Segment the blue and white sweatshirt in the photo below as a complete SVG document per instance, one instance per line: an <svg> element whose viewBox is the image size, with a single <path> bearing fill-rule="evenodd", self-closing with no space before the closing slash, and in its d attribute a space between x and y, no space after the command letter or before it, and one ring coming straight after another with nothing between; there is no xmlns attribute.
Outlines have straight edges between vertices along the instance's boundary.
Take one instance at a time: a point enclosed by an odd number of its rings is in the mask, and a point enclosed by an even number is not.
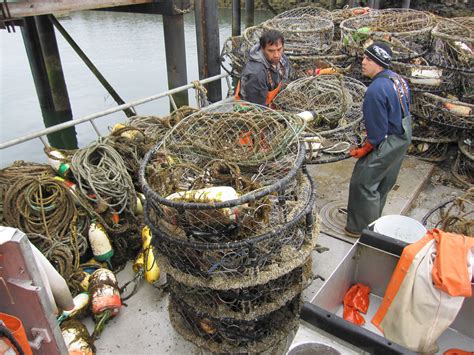
<svg viewBox="0 0 474 355"><path fill-rule="evenodd" d="M377 146L384 140L387 135L400 135L404 133L401 120L404 116L396 90L394 83L389 77L397 77L403 80L400 76L389 70L385 69L374 77L365 94L363 105L363 115L367 133L367 137L372 145ZM409 112L410 93L408 89L408 98L404 93L401 87L399 89L402 99L404 107L407 113ZM408 88L408 84L405 85Z"/></svg>

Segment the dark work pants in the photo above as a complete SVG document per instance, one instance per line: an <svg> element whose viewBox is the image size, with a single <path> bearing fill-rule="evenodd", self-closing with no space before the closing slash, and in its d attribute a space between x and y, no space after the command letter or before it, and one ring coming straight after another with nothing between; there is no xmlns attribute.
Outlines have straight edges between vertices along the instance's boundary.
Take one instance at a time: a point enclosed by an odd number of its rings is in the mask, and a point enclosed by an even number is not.
<svg viewBox="0 0 474 355"><path fill-rule="evenodd" d="M403 159L411 140L411 119L409 115L408 117L403 118L402 123L404 130L404 135L391 135L381 142L378 147L364 157L360 158L355 165L350 182L348 206L347 229L353 232L359 233L371 223L380 217L386 202L387 195L395 184Z"/></svg>

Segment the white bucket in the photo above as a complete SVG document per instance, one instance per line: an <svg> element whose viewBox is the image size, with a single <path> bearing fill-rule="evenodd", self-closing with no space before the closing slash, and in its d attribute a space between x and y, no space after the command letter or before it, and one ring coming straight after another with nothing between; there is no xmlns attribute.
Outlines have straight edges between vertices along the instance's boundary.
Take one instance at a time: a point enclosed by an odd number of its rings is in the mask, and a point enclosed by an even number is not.
<svg viewBox="0 0 474 355"><path fill-rule="evenodd" d="M426 234L427 230L421 223L414 219L406 216L400 215L387 215L381 217L373 222L374 226L374 231L381 234L409 243L416 242Z"/></svg>

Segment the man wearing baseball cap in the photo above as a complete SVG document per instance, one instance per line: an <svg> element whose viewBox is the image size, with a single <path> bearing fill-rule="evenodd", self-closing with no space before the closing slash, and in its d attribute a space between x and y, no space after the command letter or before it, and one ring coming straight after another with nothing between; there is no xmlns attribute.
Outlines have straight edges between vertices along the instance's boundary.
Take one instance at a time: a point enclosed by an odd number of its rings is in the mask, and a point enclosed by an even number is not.
<svg viewBox="0 0 474 355"><path fill-rule="evenodd" d="M362 64L362 73L373 80L364 95L363 114L367 137L361 147L352 149L350 155L358 159L352 174L349 191L347 224L345 228L346 234L352 237L358 237L364 228L381 216L388 193L395 184L405 154L411 140L411 120L409 110L410 93L407 82L397 74L387 68L391 65L392 52L388 44L384 42L375 42L365 49Z"/></svg>

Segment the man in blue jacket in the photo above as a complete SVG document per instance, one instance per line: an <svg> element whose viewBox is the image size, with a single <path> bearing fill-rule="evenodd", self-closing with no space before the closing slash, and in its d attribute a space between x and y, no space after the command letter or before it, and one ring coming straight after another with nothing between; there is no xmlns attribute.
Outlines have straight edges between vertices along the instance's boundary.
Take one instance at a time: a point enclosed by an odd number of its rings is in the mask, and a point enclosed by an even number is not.
<svg viewBox="0 0 474 355"><path fill-rule="evenodd" d="M397 74L388 69L391 62L392 52L389 46L383 42L376 42L365 49L362 64L362 73L373 80L365 93L363 105L363 114L367 137L361 148L352 149L350 155L358 159L352 174L349 191L347 223L345 229L346 234L352 237L359 237L362 230L381 216L388 193L395 184L404 156L411 140L411 119L409 111L410 92L406 81Z"/></svg>
<svg viewBox="0 0 474 355"><path fill-rule="evenodd" d="M235 99L240 99L261 105L268 106L281 89L282 81L288 78L289 71L290 67L288 58L284 53L284 38L282 34L275 30L268 30L262 34L258 43L250 49L249 56L249 60L243 71L238 85L236 91Z"/></svg>

